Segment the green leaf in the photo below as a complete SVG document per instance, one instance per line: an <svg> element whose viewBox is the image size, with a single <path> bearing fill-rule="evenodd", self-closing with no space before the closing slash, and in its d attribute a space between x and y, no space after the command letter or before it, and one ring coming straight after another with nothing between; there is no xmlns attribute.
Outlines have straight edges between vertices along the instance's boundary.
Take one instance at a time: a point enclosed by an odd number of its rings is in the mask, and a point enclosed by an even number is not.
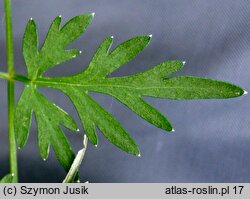
<svg viewBox="0 0 250 199"><path fill-rule="evenodd" d="M23 44L23 52L28 72L28 78L24 81L27 85L20 99L16 108L15 123L15 127L17 135L17 142L20 147L25 145L30 127L31 115L34 112L38 125L40 154L43 158L47 158L49 145L52 145L58 159L65 169L69 170L71 164L74 158L73 153L67 140L59 127L60 123L61 124L73 130L77 128L75 123L71 117L52 103L36 89L40 86L58 89L64 93L70 98L78 113L82 123L85 133L92 144L98 145L98 137L96 129L98 128L109 141L124 151L131 154L140 155L139 148L131 137L117 120L94 100L89 94L89 92L96 92L106 94L112 96L125 105L139 116L157 127L167 131L173 131L173 128L169 121L159 111L144 100L143 96L173 99L196 99L219 98L229 98L241 96L244 92L242 88L226 82L203 78L184 76L169 76L181 69L185 63L177 60L166 61L157 65L146 71L129 76L117 77L106 77L111 73L137 56L149 43L151 36L138 36L128 40L111 50L113 37L106 38L100 45L87 68L78 74L65 77L44 77L43 73L49 68L75 57L80 52L73 50L65 50L66 46L80 35L85 29L92 19L92 15L82 15L72 19L64 27L60 29L61 20L59 16L53 21L44 44L39 51L36 26L33 20L29 21L24 35Z"/></svg>
<svg viewBox="0 0 250 199"><path fill-rule="evenodd" d="M49 68L74 58L81 53L77 50L64 50L68 45L82 34L91 21L94 15L92 14L83 14L73 18L60 29L61 17L59 16L55 18L51 25L46 38L40 50L39 47L37 29L34 19L30 19L26 28L23 39L23 53L28 72L28 81L26 81L27 85L21 96L16 108L15 115L15 127L17 143L20 148L25 145L29 134L32 114L34 112L38 128L38 139L40 154L43 159L47 159L49 152L50 145L52 146L57 158L67 172L68 171L74 159L74 154L67 139L58 125L63 125L72 130L78 130L75 122L70 116L61 109L52 103L36 89L35 84L28 82L37 79L37 77L42 77L43 73Z"/></svg>
<svg viewBox="0 0 250 199"><path fill-rule="evenodd" d="M114 91L113 93L112 91L108 93L113 96L118 100L124 104L133 111L144 119L153 124L159 128L160 128L167 131L171 131L174 129L173 128L169 121L156 109L146 102L146 101L142 99L140 95L139 95L135 92L119 92Z"/></svg>
<svg viewBox="0 0 250 199"><path fill-rule="evenodd" d="M73 18L68 22L60 29L61 19L61 15L55 18L51 25L44 43L40 51L38 48L38 41L37 30L35 22L33 19L30 19L27 25L23 39L23 53L27 68L30 79L35 79L38 77L42 76L45 71L49 68L74 58L81 53L77 50L64 50L68 45L82 34L91 21L94 15L92 14L83 14Z"/></svg>
<svg viewBox="0 0 250 199"><path fill-rule="evenodd" d="M171 124L161 113L142 99L143 96L160 97L172 99L192 99L215 98L223 98L236 97L242 95L244 91L239 87L225 82L184 76L168 78L165 77L181 69L184 63L180 61L167 61L156 66L145 72L125 77L105 78L99 71L93 72L95 77L94 79L83 78L88 68L81 73L70 77L52 78L39 78L36 82L37 85L46 86L62 90L71 100L75 106L79 114L86 134L94 145L98 144L98 140L95 129L96 125L107 138L112 143L128 153L139 155L139 150L136 145L126 132L116 120L99 105L88 95L88 91L93 91L111 95L124 104L144 119L158 127L168 131L173 131ZM98 49L97 53L100 53Z"/></svg>
<svg viewBox="0 0 250 199"><path fill-rule="evenodd" d="M98 142L95 130L95 126L97 126L108 140L118 147L127 152L135 155L139 155L139 150L137 146L133 140L130 136L117 120L110 114L106 111L103 108L81 89L77 88L70 87L66 87L62 89L70 98L78 111L80 117L83 123L84 129L86 134L89 138L92 144L97 145Z"/></svg>
<svg viewBox="0 0 250 199"><path fill-rule="evenodd" d="M65 136L59 126L59 125L63 125L69 129L76 131L77 129L77 125L73 119L68 114L58 107L52 103L45 97L35 88L32 86L30 86L25 88L21 96L16 108L15 121L16 138L18 147L22 148L26 143L28 136L30 127L31 119L31 115L33 111L37 122L38 130L38 138L39 148L41 156L44 160L47 159L50 145L51 145L55 153L57 158L67 172L68 171L74 159L74 154Z"/></svg>
<svg viewBox="0 0 250 199"><path fill-rule="evenodd" d="M167 131L173 131L173 128L169 121L158 111L144 100L143 96L155 97L173 99L195 99L218 98L228 98L240 96L244 93L244 89L226 82L194 77L182 76L167 78L165 77L179 70L183 67L184 63L180 61L166 61L152 68L147 71L130 76L120 77L106 78L101 75L94 77L100 79L88 79L83 77L88 69L79 74L70 77L52 78L41 78L36 81L37 85L47 86L61 90L69 96L78 111L79 114L86 133L93 144L97 144L98 140L94 128L94 124L98 126L100 122L99 119L103 122L107 116L102 117L101 111L92 103L86 104L86 98L88 91L92 91L107 94L114 97L144 119L156 126ZM127 152L134 154L134 153L118 145L118 142L108 138L113 143ZM110 126L110 122L105 122L105 125ZM99 73L94 71L94 76ZM109 130L109 134L112 134L112 130ZM132 142L130 147L132 150ZM111 123L116 123L113 120Z"/></svg>
<svg viewBox="0 0 250 199"><path fill-rule="evenodd" d="M128 62L134 58L136 56L147 46L149 42L151 37L149 36L138 36L136 37L131 39L121 44L111 52L108 51L111 47L113 39L113 37L109 37L103 41L103 42L98 49L89 66L82 75L82 78L93 79L100 79L100 77L104 77L112 72L118 68L122 65ZM102 67L104 63L106 67Z"/></svg>
<svg viewBox="0 0 250 199"><path fill-rule="evenodd" d="M0 181L0 183L12 183L13 181L13 176L15 175L11 174L7 174L7 175L3 177Z"/></svg>

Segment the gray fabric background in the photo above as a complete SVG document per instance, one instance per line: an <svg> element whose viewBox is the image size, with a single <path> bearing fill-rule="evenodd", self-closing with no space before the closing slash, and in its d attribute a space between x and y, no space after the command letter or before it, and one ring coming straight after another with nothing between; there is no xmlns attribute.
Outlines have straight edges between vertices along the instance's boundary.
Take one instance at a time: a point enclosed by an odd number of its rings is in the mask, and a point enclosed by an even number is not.
<svg viewBox="0 0 250 199"><path fill-rule="evenodd" d="M48 71L46 75L67 75L79 71L87 65L99 44L106 36L115 35L114 46L131 37L141 34L154 34L149 47L134 60L112 74L114 76L132 74L146 69L167 59L178 59L187 61L187 65L179 74L186 74L213 78L227 81L237 84L250 91L250 1L244 0L134 0L70 0L13 0L13 17L16 71L25 75L26 71L21 53L21 41L26 23L31 16L36 20L39 29L40 43L44 39L47 30L54 17L61 14L64 22L75 15L87 12L96 12L95 19L83 36L71 45L82 50L83 54L76 59ZM146 98L147 100L165 114L175 127L176 132L172 134L163 131L145 122L125 107L108 96L93 94L93 96L121 122L140 146L142 157L138 158L127 154L114 147L99 133L100 143L98 148L89 145L86 157L81 168L81 175L82 181L99 182L250 182L250 156L249 137L250 120L249 116L250 106L249 95L238 98L225 100L210 100L176 101ZM66 174L55 159L53 151L45 163L38 154L36 124L33 122L30 136L26 147L18 153L20 178L20 182L60 182ZM3 176L8 170L6 89L5 81L0 80L0 87L1 98L0 103L1 110L0 117L0 175ZM41 89L48 97L71 114L79 122L76 112L68 99L58 91L47 89ZM0 17L2 21L0 25L0 69L5 72L5 47L3 1L0 5ZM66 131L75 151L81 147L82 133L76 134ZM18 97L22 89L22 85L17 83L16 96Z"/></svg>

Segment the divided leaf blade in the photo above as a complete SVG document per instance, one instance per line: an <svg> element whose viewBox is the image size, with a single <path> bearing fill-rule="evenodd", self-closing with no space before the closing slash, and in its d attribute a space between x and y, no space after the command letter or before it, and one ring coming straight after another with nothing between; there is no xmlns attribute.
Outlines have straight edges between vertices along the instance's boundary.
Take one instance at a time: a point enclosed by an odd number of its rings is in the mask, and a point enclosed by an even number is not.
<svg viewBox="0 0 250 199"><path fill-rule="evenodd" d="M83 127L87 120L93 124L92 128L85 128L85 133L90 139L93 144L97 145L98 141L94 127L94 125L97 126L107 139L112 143L121 149L131 154L138 155L140 154L138 147L130 136L117 120L109 113L103 109L103 108L81 89L73 88L64 88L63 90L69 97L75 106L77 110L82 121Z"/></svg>
<svg viewBox="0 0 250 199"><path fill-rule="evenodd" d="M70 99L74 105L80 117L85 133L92 144L98 145L97 127L109 141L124 151L131 154L138 155L140 154L138 147L134 141L118 121L92 98L88 92L97 92L113 96L142 118L159 128L169 131L173 131L173 128L165 116L143 99L144 96L172 99L197 99L220 98L228 98L237 97L243 95L244 90L238 86L225 82L203 78L184 76L169 76L181 69L184 64L182 61L175 60L163 62L143 72L129 76L108 78L108 75L133 59L149 44L151 36L138 36L128 40L117 46L114 50L110 51L114 37L107 37L102 43L94 55L88 67L78 74L70 76L53 78L43 77L44 72L48 69L73 58L80 54L80 51L74 49L68 50L65 49L68 45L83 33L93 18L93 14L83 14L73 18L61 28L61 17L57 17L52 23L44 43L40 50L39 48L36 24L33 20L30 20L27 25L23 40L23 53L28 72L28 76L27 85L21 96L16 108L15 119L15 128L18 147L24 147L29 133L32 111L34 114L37 122L38 130L39 148L42 158L46 159L48 155L50 146L54 149L57 158L66 170L69 170L74 158L74 154L66 137L60 128L60 124L72 130L76 130L77 126L73 119L66 113L51 102L37 90L37 86L43 86L58 89L65 93Z"/></svg>
<svg viewBox="0 0 250 199"><path fill-rule="evenodd" d="M58 125L62 125L74 131L78 130L77 125L73 119L68 114L58 107L52 103L37 90L31 86L30 87L26 87L20 99L17 107L15 113L15 128L17 144L20 148L24 146L28 137L30 126L31 112L34 112L37 123L38 129L38 138L39 148L40 154L43 159L47 159L50 145L53 147L55 153L57 158L66 171L70 168L71 164L74 159L74 154L67 139ZM22 103L26 101L30 103ZM21 117L23 114L24 118Z"/></svg>
<svg viewBox="0 0 250 199"><path fill-rule="evenodd" d="M28 71L29 78L34 79L43 75L44 72L49 68L74 58L81 53L77 50L65 50L65 46L66 47L83 33L92 20L94 14L84 14L75 17L65 24L63 28L60 30L61 18L60 16L55 18L51 25L46 38L42 47L39 51L38 47L37 30L34 20L32 18L28 23L25 32L23 40L23 51L24 57Z"/></svg>
<svg viewBox="0 0 250 199"><path fill-rule="evenodd" d="M149 44L150 40L151 37L147 35L148 36L138 36L128 40L123 43L119 45L111 52L109 52L109 50L112 44L113 38L111 37L108 38L104 40L104 41L100 46L93 58L88 68L84 71L82 75L84 78L99 79L105 77L109 74L114 71L121 66L125 64L133 59ZM91 76L94 75L94 77Z"/></svg>

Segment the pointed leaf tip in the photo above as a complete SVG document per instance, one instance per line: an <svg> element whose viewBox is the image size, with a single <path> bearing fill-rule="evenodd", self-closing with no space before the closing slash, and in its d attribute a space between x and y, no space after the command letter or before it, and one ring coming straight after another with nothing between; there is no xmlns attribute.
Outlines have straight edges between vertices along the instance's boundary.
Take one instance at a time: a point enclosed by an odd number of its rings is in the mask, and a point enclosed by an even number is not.
<svg viewBox="0 0 250 199"><path fill-rule="evenodd" d="M248 93L245 89L243 95L249 94Z"/></svg>
<svg viewBox="0 0 250 199"><path fill-rule="evenodd" d="M170 122L166 119L165 118L165 122L164 126L160 127L162 129L169 132L174 132L175 130L172 126Z"/></svg>

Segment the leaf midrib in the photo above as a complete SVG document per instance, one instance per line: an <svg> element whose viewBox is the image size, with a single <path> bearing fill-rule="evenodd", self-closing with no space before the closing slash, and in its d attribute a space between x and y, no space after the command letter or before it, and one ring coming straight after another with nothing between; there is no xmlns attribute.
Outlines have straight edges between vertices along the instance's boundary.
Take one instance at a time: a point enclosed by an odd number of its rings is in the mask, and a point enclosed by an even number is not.
<svg viewBox="0 0 250 199"><path fill-rule="evenodd" d="M140 87L136 86L131 83L131 85L121 85L120 82L117 84L111 84L115 82L111 82L110 84L99 82L98 82L95 84L89 84L88 82L76 83L64 82L60 80L61 81L50 81L53 79L36 79L38 80L33 80L32 83L38 86L50 87L55 88L66 87L70 86L71 87L82 87L91 88L98 87L98 88L102 87L106 88L105 87L121 89L127 89L142 90L146 90L165 89L167 88L172 89L178 89L193 90L197 90L197 87L193 87L189 86L190 87L180 86L172 86L169 84L170 85L158 86L151 86L147 85L144 87ZM199 86L198 89L201 90L206 90L209 88ZM216 90L218 89L214 89L212 90ZM210 90L211 92L211 87Z"/></svg>
<svg viewBox="0 0 250 199"><path fill-rule="evenodd" d="M103 78L101 82L100 80L95 83L84 82L78 83L70 83L68 77L66 82L64 78L41 78L33 80L29 79L26 77L22 75L16 74L11 77L7 76L3 73L3 75L0 74L0 78L7 79L11 79L22 82L26 84L30 84L43 87L49 87L59 89L63 87L86 87L85 91L91 90L95 91L96 90L100 91L100 87L107 88L107 87L111 88L120 89L141 90L145 90L163 89L183 89L191 91L193 90L197 91L197 89L202 90L206 90L209 88L207 87L201 87L201 85L198 86L200 87L193 86L195 87L189 86L171 86L171 84L162 86L151 86L147 85L143 87L141 87L137 85L136 86L134 85L139 83L137 82L132 82L130 83L132 84L128 85L121 84L121 80L127 81L123 77L107 78ZM114 80L108 84L104 81L107 80ZM187 77L194 78L196 77L190 76L178 76L181 77ZM217 89L212 89L217 91L219 90ZM73 75L71 78L74 79ZM117 80L120 82L115 82ZM160 81L156 83L160 83L161 79ZM211 92L211 87L209 89ZM204 78L202 79L206 79L208 78ZM172 78L167 78L170 79ZM92 88L90 89L87 88Z"/></svg>

